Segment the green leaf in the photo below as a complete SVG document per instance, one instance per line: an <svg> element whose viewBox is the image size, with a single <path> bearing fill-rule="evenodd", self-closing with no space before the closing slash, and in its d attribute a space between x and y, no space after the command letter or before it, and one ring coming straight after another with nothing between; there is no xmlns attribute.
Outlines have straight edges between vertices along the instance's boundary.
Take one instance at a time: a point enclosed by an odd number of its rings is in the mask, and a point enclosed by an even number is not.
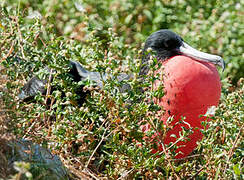
<svg viewBox="0 0 244 180"><path fill-rule="evenodd" d="M149 10L145 9L144 11L143 9L143 12L147 17L149 20L152 20L152 16L153 17L151 12Z"/></svg>
<svg viewBox="0 0 244 180"><path fill-rule="evenodd" d="M131 21L133 17L132 13L131 15L130 13L125 19L125 24L129 24Z"/></svg>
<svg viewBox="0 0 244 180"><path fill-rule="evenodd" d="M234 173L238 176L240 176L241 172L240 174L239 164L237 164L233 166Z"/></svg>
<svg viewBox="0 0 244 180"><path fill-rule="evenodd" d="M220 163L216 172L215 179L213 180L217 180L219 176L220 170L220 165L221 165Z"/></svg>

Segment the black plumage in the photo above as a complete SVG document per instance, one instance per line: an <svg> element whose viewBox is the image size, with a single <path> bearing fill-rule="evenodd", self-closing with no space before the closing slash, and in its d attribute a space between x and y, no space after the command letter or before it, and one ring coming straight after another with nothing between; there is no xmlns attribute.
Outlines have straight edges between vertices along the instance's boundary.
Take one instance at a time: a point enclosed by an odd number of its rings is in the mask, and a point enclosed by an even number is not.
<svg viewBox="0 0 244 180"><path fill-rule="evenodd" d="M154 51L153 52L158 60L165 60L176 55L180 55L181 54L179 50L180 46L182 46L182 43L183 41L181 37L175 33L169 30L160 30L152 34L147 38L143 51L142 66L140 70L140 75L145 75L147 74L149 70L148 61L151 55L152 54L146 51L150 48Z"/></svg>

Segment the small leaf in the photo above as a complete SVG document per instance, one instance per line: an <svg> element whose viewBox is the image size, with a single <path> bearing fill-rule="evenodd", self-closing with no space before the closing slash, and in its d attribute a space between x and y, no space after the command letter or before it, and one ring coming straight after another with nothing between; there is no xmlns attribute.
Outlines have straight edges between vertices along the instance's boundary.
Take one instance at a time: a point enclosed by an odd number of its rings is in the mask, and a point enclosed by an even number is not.
<svg viewBox="0 0 244 180"><path fill-rule="evenodd" d="M152 20L152 14L149 10L145 9L143 12L147 17L149 20Z"/></svg>
<svg viewBox="0 0 244 180"><path fill-rule="evenodd" d="M0 28L3 29L4 29L4 27L0 22Z"/></svg>
<svg viewBox="0 0 244 180"><path fill-rule="evenodd" d="M29 14L26 18L29 19L41 19L42 17L42 16L39 11L34 11L30 13Z"/></svg>
<svg viewBox="0 0 244 180"><path fill-rule="evenodd" d="M234 173L238 176L240 176L240 173L239 164L237 164L233 166Z"/></svg>
<svg viewBox="0 0 244 180"><path fill-rule="evenodd" d="M181 172L179 171L184 167L180 165L181 166L176 167L175 171L177 172Z"/></svg>
<svg viewBox="0 0 244 180"><path fill-rule="evenodd" d="M208 116L215 115L216 107L217 106L212 106L208 108L207 111L204 116Z"/></svg>
<svg viewBox="0 0 244 180"><path fill-rule="evenodd" d="M83 12L85 11L85 9L81 3L82 2L78 2L78 1L74 3L75 6L78 11Z"/></svg>
<svg viewBox="0 0 244 180"><path fill-rule="evenodd" d="M125 24L129 24L133 17L132 13L131 15L130 13L125 19Z"/></svg>
<svg viewBox="0 0 244 180"><path fill-rule="evenodd" d="M4 15L8 15L8 12L6 7L5 6L2 8L4 13L6 14Z"/></svg>

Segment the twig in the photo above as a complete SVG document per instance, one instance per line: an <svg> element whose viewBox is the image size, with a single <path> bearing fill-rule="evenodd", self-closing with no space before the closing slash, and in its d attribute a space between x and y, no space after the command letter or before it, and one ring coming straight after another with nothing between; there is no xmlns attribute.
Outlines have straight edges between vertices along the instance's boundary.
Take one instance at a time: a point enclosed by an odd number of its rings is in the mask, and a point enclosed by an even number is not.
<svg viewBox="0 0 244 180"><path fill-rule="evenodd" d="M47 84L47 90L44 103L47 107L47 104L48 98L50 94L51 88L50 84L52 76L52 70L51 68L50 73ZM46 120L46 116L44 111L43 114L43 123L44 121L45 125L47 124L45 122L49 122Z"/></svg>
<svg viewBox="0 0 244 180"><path fill-rule="evenodd" d="M170 161L169 156L166 150L165 146L163 142L161 142L161 144L163 148L163 150L166 156L166 160L167 160L172 170L172 171L176 177L178 179L176 180L180 180L181 179L174 170L174 168L171 163L171 159Z"/></svg>
<svg viewBox="0 0 244 180"><path fill-rule="evenodd" d="M100 141L94 150L89 159L85 166L86 169L90 163L90 162L98 148L101 144L105 138L105 134L107 130L110 126L111 124L105 129L105 130Z"/></svg>
<svg viewBox="0 0 244 180"><path fill-rule="evenodd" d="M99 180L99 178L97 178L94 174L93 175L87 167L85 170L85 172L86 172L93 178L96 180Z"/></svg>
<svg viewBox="0 0 244 180"><path fill-rule="evenodd" d="M175 176L176 176L177 180L180 180L181 179L174 170L174 168L171 163L171 161L168 154L164 144L162 140L162 136L160 139L157 135L157 138L161 145L162 145L163 151L164 152L166 156L166 160L167 160L172 171ZM158 132L156 128L155 127L157 126L153 125L155 126L152 126L155 131Z"/></svg>
<svg viewBox="0 0 244 180"><path fill-rule="evenodd" d="M199 154L195 154L197 155L193 155L182 158L176 159L171 159L174 161L179 161L188 159L198 157L203 155Z"/></svg>
<svg viewBox="0 0 244 180"><path fill-rule="evenodd" d="M30 127L29 126L28 130L23 137L24 140L26 136L28 133L29 135L30 130L31 131L33 127L36 123L36 121L34 121Z"/></svg>
<svg viewBox="0 0 244 180"><path fill-rule="evenodd" d="M244 126L244 124L243 124L239 131L239 132L235 141L234 142L233 146L229 152L228 154L229 158L228 156L229 160L233 154L233 152L236 146L238 139L239 141L240 135Z"/></svg>
<svg viewBox="0 0 244 180"><path fill-rule="evenodd" d="M116 129L112 131L105 137L103 138L106 139L113 133L116 132Z"/></svg>
<svg viewBox="0 0 244 180"><path fill-rule="evenodd" d="M179 136L181 137L177 139L171 146L166 149L167 152L169 149L170 149L179 142L186 138L185 136ZM191 125L188 123L182 120L183 123L187 125L188 125L189 129L191 129ZM189 137L190 134L191 133L187 134Z"/></svg>
<svg viewBox="0 0 244 180"><path fill-rule="evenodd" d="M129 170L124 172L123 174L122 172L122 176L121 174L120 178L117 179L119 180L126 177L127 175L128 177L128 173L129 174L135 169L133 168Z"/></svg>
<svg viewBox="0 0 244 180"><path fill-rule="evenodd" d="M38 37L41 41L45 48L47 47L47 46L41 37Z"/></svg>
<svg viewBox="0 0 244 180"><path fill-rule="evenodd" d="M182 136L176 140L171 146L166 149L167 152L169 149L170 149L179 142L183 140L185 138Z"/></svg>
<svg viewBox="0 0 244 180"><path fill-rule="evenodd" d="M19 20L17 16L17 21L16 22L17 28L21 42L19 43L21 50L22 56L25 60L24 50L23 45L22 47L21 43L24 42L23 38L19 25Z"/></svg>
<svg viewBox="0 0 244 180"><path fill-rule="evenodd" d="M55 101L54 97L53 99L52 97L49 110L51 111L53 104ZM48 116L47 121L49 124L51 116Z"/></svg>
<svg viewBox="0 0 244 180"><path fill-rule="evenodd" d="M233 154L233 152L240 137L242 138L240 135L244 126L244 124L243 124L240 129L236 139L235 140L233 144L233 146L228 153L228 161L229 161L231 157ZM224 174L226 174L227 166L228 168L228 163L227 163L225 167Z"/></svg>
<svg viewBox="0 0 244 180"><path fill-rule="evenodd" d="M189 180L194 179L205 167L206 169L206 165L207 167L209 163L208 161L207 164L202 167L203 168L199 169L197 173L192 176Z"/></svg>
<svg viewBox="0 0 244 180"><path fill-rule="evenodd" d="M15 41L12 41L12 44L7 55L1 59L1 62L8 58L12 53L14 49L13 46L14 48Z"/></svg>
<svg viewBox="0 0 244 180"><path fill-rule="evenodd" d="M50 73L47 85L47 89L45 101L45 104L47 104L48 96L50 95L51 87L50 83L52 78L52 70L51 68Z"/></svg>

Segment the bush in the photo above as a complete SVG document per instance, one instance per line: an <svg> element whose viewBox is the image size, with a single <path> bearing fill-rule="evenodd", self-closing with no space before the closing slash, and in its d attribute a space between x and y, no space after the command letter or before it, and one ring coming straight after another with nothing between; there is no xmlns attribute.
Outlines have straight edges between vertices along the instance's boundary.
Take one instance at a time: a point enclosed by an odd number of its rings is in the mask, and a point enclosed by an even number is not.
<svg viewBox="0 0 244 180"><path fill-rule="evenodd" d="M230 0L218 1L210 0L206 2L201 0L187 1L173 0L175 1L165 1L155 0L151 1L145 0L137 1L127 0L95 1L97 0L71 1L67 0L51 1L46 0L42 1L25 0L15 1L11 0L2 4L7 7L12 11L17 9L16 13L23 9L23 15L29 18L37 17L41 17L41 24L48 29L52 29L52 33L48 33L42 30L43 37L53 36L53 33L57 36L63 35L83 41L87 38L87 30L96 29L98 37L106 39L104 32L111 28L118 34L119 41L124 44L129 44L140 48L141 44L146 38L150 34L155 31L164 28L171 29L182 36L186 41L201 50L215 54L221 55L225 60L227 64L227 68L222 76L225 77L230 76L235 84L239 78L244 76L244 65L242 60L243 56L243 35L242 20L240 10L244 4L238 0ZM27 25L30 20L25 18Z"/></svg>
<svg viewBox="0 0 244 180"><path fill-rule="evenodd" d="M8 130L20 137L27 137L51 149L62 157L66 165L71 171L75 169L81 171L87 169L96 176L116 179L120 177L153 179L154 178L215 178L219 177L225 179L242 178L242 162L243 102L243 80L240 80L239 86L234 92L230 93L230 84L224 82L221 104L217 110L216 115L210 123L210 128L204 131L205 137L192 156L179 162L172 159L175 154L170 155L163 153L159 156L151 153L152 144L144 141L142 132L138 123L142 121L155 123L155 127L161 128L162 124L157 121L156 115L159 108L152 102L146 101L159 94L152 91L142 94L140 88L150 88L155 79L148 75L143 84L135 77L139 73L140 59L140 47L142 43L151 32L161 28L170 28L182 35L186 41L207 51L223 54L226 59L231 58L223 77L231 74L234 82L243 76L241 57L243 53L242 38L241 22L238 18L240 3L232 1L210 1L205 5L203 1L193 1L189 2L179 1L105 1L101 2L90 0L85 1L81 4L77 2L64 0L56 1L17 1L2 2L3 9L1 13L0 32L2 74L8 76L3 85L8 89L0 92L11 120L8 124ZM120 82L115 79L109 79L103 83L103 89L94 88L91 82L71 83L68 74L69 68L68 64L69 60L79 61L88 69L102 73L109 72L116 76L121 72L134 74L135 78ZM17 96L24 83L34 75L49 77L50 74L42 70L46 65L56 72L50 85L57 88L44 95L38 94L32 102L18 102ZM80 96L74 92L82 85L90 93L81 107L77 105L76 99ZM119 88L124 84L130 84L132 90L121 94ZM147 134L152 134L159 129L154 129ZM79 173L73 173L80 178Z"/></svg>

